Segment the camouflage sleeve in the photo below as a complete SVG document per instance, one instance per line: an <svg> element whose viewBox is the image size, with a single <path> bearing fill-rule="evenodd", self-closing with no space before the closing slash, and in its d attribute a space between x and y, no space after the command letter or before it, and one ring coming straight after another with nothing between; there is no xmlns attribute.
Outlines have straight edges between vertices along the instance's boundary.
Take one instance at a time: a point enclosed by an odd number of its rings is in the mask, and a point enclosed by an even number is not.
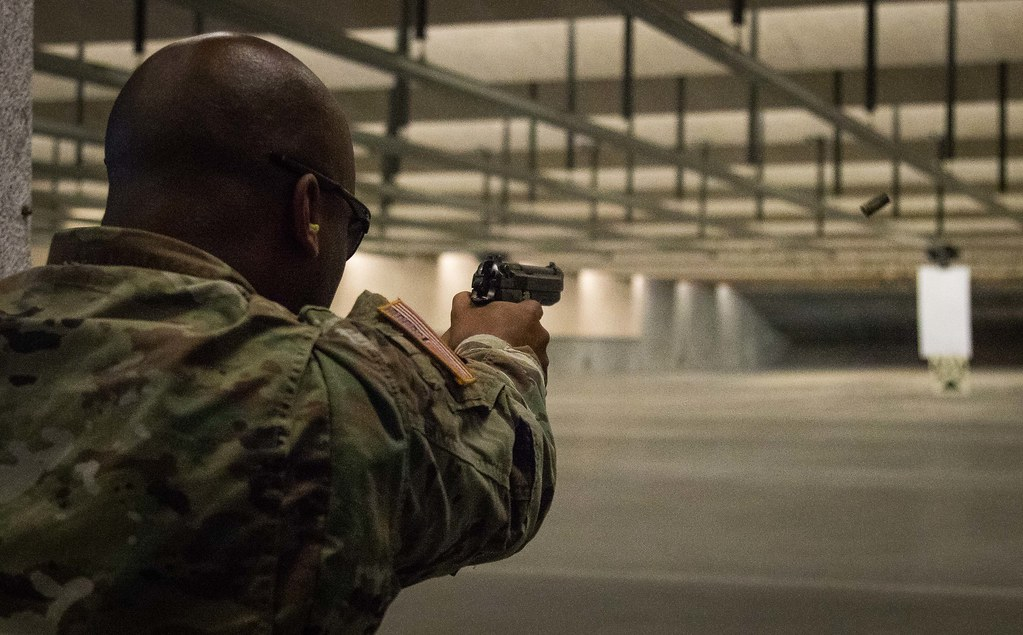
<svg viewBox="0 0 1023 635"><path fill-rule="evenodd" d="M433 576L452 573L462 566L498 560L517 552L536 534L552 501L555 477L555 450L545 404L546 390L544 376L538 361L529 349L516 349L494 336L475 336L460 344L456 352L465 359L477 378L484 404L455 391L438 397L453 406L455 416L443 422L446 432L413 440L428 447L433 461L418 468L432 476L437 471L433 484L412 482L406 493L405 508L409 526L400 554L404 585ZM432 532L426 535L415 526L420 518L430 520ZM464 448L475 448L475 456L467 457Z"/></svg>
<svg viewBox="0 0 1023 635"><path fill-rule="evenodd" d="M496 336L482 334L469 337L457 346L456 353L464 359L473 359L505 370L509 380L514 380L517 387L524 393L537 391L539 400L536 405L545 410L546 382L544 372L537 357L529 347L515 348Z"/></svg>
<svg viewBox="0 0 1023 635"><path fill-rule="evenodd" d="M518 551L535 535L552 501L555 473L554 445L546 413L543 372L529 349L514 349L495 337L472 337L457 348L477 377L474 383L459 387L431 357L375 315L355 310L349 318L324 331L316 357L324 375L336 432L334 469L342 480L331 524L340 536L356 527L361 535L371 535L386 553L398 586L406 586L430 577L454 573L463 566L501 559ZM343 377L356 377L356 385Z"/></svg>

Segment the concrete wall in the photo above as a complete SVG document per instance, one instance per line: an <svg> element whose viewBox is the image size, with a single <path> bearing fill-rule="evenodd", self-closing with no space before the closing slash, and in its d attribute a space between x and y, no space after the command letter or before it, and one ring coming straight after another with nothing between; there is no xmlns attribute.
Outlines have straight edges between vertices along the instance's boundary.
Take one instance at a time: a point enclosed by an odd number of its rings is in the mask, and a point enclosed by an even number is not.
<svg viewBox="0 0 1023 635"><path fill-rule="evenodd" d="M580 276L578 330L573 334L554 334L549 353L552 373L582 374L612 372L669 372L686 370L747 371L772 366L781 360L789 346L787 339L770 325L742 295L727 285L634 278L625 294L625 283L608 275L593 272Z"/></svg>
<svg viewBox="0 0 1023 635"><path fill-rule="evenodd" d="M566 276L564 293L559 304L545 308L544 324L553 337L549 351L552 375L634 372L668 372L684 370L753 370L775 364L789 344L742 295L726 285L650 279L639 276L629 278L597 270L582 270L576 275ZM391 298L401 297L418 311L439 333L449 326L450 299L456 292L468 289L478 262L473 254L451 252L435 258L417 257L396 257L357 254L348 265L332 309L343 316L362 289L370 289Z"/></svg>
<svg viewBox="0 0 1023 635"><path fill-rule="evenodd" d="M31 188L31 93L33 14L32 0L3 0L0 4L0 100L0 278L29 267L29 218L23 214L23 209L29 209Z"/></svg>
<svg viewBox="0 0 1023 635"><path fill-rule="evenodd" d="M578 275L566 273L561 300L557 304L544 308L543 324L553 338L577 336L577 326L579 318L579 294Z"/></svg>
<svg viewBox="0 0 1023 635"><path fill-rule="evenodd" d="M682 281L675 284L674 303L671 314L674 344L670 352L672 356L672 369L712 369L718 367L718 324L713 287L709 284Z"/></svg>
<svg viewBox="0 0 1023 635"><path fill-rule="evenodd" d="M364 290L374 291L392 299L401 298L418 311L434 328L438 327L435 317L438 309L436 305L437 265L435 259L420 257L390 257L371 254L358 253L348 262L339 288L331 307L334 312L340 315L346 315L357 297Z"/></svg>
<svg viewBox="0 0 1023 635"><path fill-rule="evenodd" d="M745 298L727 285L680 281L646 280L638 302L642 309L642 331L634 369L650 371L690 370L753 370L773 365L783 356L788 346L787 339L774 329Z"/></svg>
<svg viewBox="0 0 1023 635"><path fill-rule="evenodd" d="M643 317L641 300L644 296L642 280L635 278L627 278L592 269L584 269L576 276L567 277L561 303L545 309L545 325L553 337L547 353L551 361L549 372L553 376L571 374L596 374L629 372L637 367L640 350ZM547 315L559 317L556 321L547 319Z"/></svg>
<svg viewBox="0 0 1023 635"><path fill-rule="evenodd" d="M451 299L460 292L470 290L472 277L479 265L479 259L472 254L463 252L447 252L440 255L437 260L437 280L434 293L434 307L431 315L428 319L438 331L442 332L447 329L450 324Z"/></svg>
<svg viewBox="0 0 1023 635"><path fill-rule="evenodd" d="M548 348L548 356L550 360L549 375L555 377L568 375L625 373L637 370L637 360L640 354L640 342L639 338L621 337L594 337L560 336L553 337Z"/></svg>
<svg viewBox="0 0 1023 635"><path fill-rule="evenodd" d="M673 323L675 282L667 280L650 280L641 278L637 285L638 297L635 303L639 310L641 323L641 336L636 353L636 366L648 370L668 370L673 368L677 362L679 345L679 332Z"/></svg>
<svg viewBox="0 0 1023 635"><path fill-rule="evenodd" d="M602 338L634 337L639 335L640 330L633 307L637 298L633 297L637 288L630 279L591 269L583 269L578 275L578 313L576 325L576 334L583 337Z"/></svg>
<svg viewBox="0 0 1023 635"><path fill-rule="evenodd" d="M719 329L719 350L721 357L721 368L728 370L751 370L765 367L779 360L787 349L787 340L762 317L743 296L726 284L717 284L715 291L715 297Z"/></svg>

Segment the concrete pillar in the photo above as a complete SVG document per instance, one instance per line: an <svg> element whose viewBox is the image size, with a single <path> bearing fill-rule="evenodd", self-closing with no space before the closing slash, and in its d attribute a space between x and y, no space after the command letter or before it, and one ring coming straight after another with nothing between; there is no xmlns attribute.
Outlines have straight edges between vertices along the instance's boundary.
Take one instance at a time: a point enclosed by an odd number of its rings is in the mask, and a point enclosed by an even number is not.
<svg viewBox="0 0 1023 635"><path fill-rule="evenodd" d="M29 267L30 222L23 211L31 208L31 91L33 24L33 2L29 0L3 0L0 4L0 108L0 279Z"/></svg>

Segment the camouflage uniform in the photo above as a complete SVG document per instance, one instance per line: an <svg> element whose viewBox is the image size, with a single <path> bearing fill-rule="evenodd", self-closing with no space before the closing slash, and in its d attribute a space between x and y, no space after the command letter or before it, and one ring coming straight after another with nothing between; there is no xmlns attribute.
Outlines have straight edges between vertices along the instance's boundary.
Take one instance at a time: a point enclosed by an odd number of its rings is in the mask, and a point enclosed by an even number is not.
<svg viewBox="0 0 1023 635"><path fill-rule="evenodd" d="M221 633L372 632L401 587L472 564L499 559L518 551L536 532L552 499L555 452L545 409L545 382L535 356L487 335L469 338L457 350L480 379L464 387L375 311L386 299L365 292L346 320L320 308L306 308L297 316L259 295L234 271L211 255L169 238L132 230L95 228L59 233L51 247L50 264L0 281L0 632L129 633Z"/></svg>

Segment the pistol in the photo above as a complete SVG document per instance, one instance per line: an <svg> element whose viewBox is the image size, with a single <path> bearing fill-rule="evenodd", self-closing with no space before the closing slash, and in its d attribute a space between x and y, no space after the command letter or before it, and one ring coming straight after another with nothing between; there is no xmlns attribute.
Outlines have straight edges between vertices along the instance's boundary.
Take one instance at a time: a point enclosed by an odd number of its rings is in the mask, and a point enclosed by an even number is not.
<svg viewBox="0 0 1023 635"><path fill-rule="evenodd" d="M546 306L552 305L559 301L564 285L564 274L553 262L543 267L504 262L501 256L494 255L484 259L473 276L471 298L472 302L477 305L484 305L494 301L520 302L524 300L533 299Z"/></svg>

